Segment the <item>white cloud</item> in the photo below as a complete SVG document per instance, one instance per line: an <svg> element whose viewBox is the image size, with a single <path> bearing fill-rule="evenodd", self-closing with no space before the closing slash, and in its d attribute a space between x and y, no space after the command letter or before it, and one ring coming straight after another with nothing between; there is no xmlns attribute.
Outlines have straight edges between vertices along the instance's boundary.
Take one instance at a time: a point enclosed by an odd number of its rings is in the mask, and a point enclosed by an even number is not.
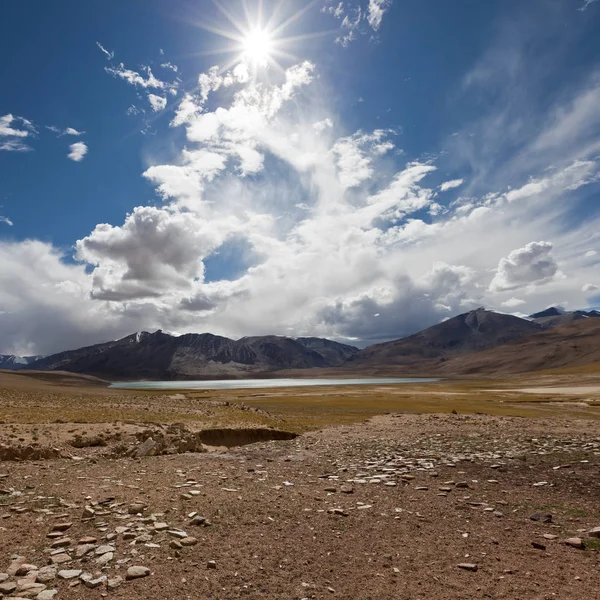
<svg viewBox="0 0 600 600"><path fill-rule="evenodd" d="M335 40L337 44L346 47L361 36L369 35L372 37L377 33L381 26L384 15L392 4L392 0L364 0L361 2L330 2L321 9L321 12L332 16L341 22L340 27L342 33Z"/></svg>
<svg viewBox="0 0 600 600"><path fill-rule="evenodd" d="M156 89L165 91L174 95L177 91L177 83L167 83L155 77L150 67L144 65L143 69L146 73L146 77L135 71L125 68L124 64L121 63L115 67L105 67L105 71L114 77L122 79L131 85L145 89Z"/></svg>
<svg viewBox="0 0 600 600"><path fill-rule="evenodd" d="M443 192L459 187L464 183L464 179L457 179L453 180L447 181L440 185L440 190Z"/></svg>
<svg viewBox="0 0 600 600"><path fill-rule="evenodd" d="M583 12L584 11L592 4L596 2L598 0L583 0L583 4L578 8L578 10Z"/></svg>
<svg viewBox="0 0 600 600"><path fill-rule="evenodd" d="M174 72L178 72L178 67L170 62L165 62L160 65L162 68L171 70Z"/></svg>
<svg viewBox="0 0 600 600"><path fill-rule="evenodd" d="M139 114L145 112L144 110L139 108L132 104L128 108L126 112L127 116L134 116Z"/></svg>
<svg viewBox="0 0 600 600"><path fill-rule="evenodd" d="M73 128L69 127L67 127L64 131L64 135L76 136L80 136L84 134L86 132L82 131L79 131Z"/></svg>
<svg viewBox="0 0 600 600"><path fill-rule="evenodd" d="M395 146L386 138L391 132L386 130L378 129L370 133L357 132L351 136L338 139L332 149L336 157L340 183L344 189L358 186L364 181L370 179L373 173L372 162L373 156L382 156Z"/></svg>
<svg viewBox="0 0 600 600"><path fill-rule="evenodd" d="M582 287L582 291L585 293L589 293L599 291L600 287L594 284L588 284L590 283L586 284Z"/></svg>
<svg viewBox="0 0 600 600"><path fill-rule="evenodd" d="M507 300L502 302L501 304L503 307L512 308L526 304L526 301L518 298L511 297L511 298Z"/></svg>
<svg viewBox="0 0 600 600"><path fill-rule="evenodd" d="M75 136L77 137L85 134L85 131L79 131L74 128L68 127L63 130L55 126L46 126L47 129L55 133L60 137L67 135L71 136Z"/></svg>
<svg viewBox="0 0 600 600"><path fill-rule="evenodd" d="M584 256L587 258L591 258L597 256L597 254L598 254L596 250L589 250L585 252Z"/></svg>
<svg viewBox="0 0 600 600"><path fill-rule="evenodd" d="M558 273L558 265L551 254L553 247L553 243L541 241L543 242L531 242L522 248L512 251L507 258L502 258L499 263L497 272L490 285L490 291L497 292L517 289L532 284L538 284L548 282Z"/></svg>
<svg viewBox="0 0 600 600"><path fill-rule="evenodd" d="M391 5L391 0L369 0L368 13L367 19L369 24L374 31L376 31L380 28L384 14Z"/></svg>
<svg viewBox="0 0 600 600"><path fill-rule="evenodd" d="M154 94L148 94L148 99L152 109L155 112L159 112L165 109L167 105L167 98L165 97L158 96Z"/></svg>
<svg viewBox="0 0 600 600"><path fill-rule="evenodd" d="M318 133L320 133L324 131L333 127L333 122L330 118L326 118L326 119L314 123L313 126L314 130Z"/></svg>
<svg viewBox="0 0 600 600"><path fill-rule="evenodd" d="M10 226L13 226L14 224L9 218L2 216L0 216L0 223L4 223Z"/></svg>
<svg viewBox="0 0 600 600"><path fill-rule="evenodd" d="M103 47L99 42L96 42L96 44L101 51L105 54L108 60L110 60L114 59L115 54L113 50L113 52L110 52Z"/></svg>
<svg viewBox="0 0 600 600"><path fill-rule="evenodd" d="M23 152L31 151L31 147L23 140L36 134L35 126L28 120L11 114L7 114L0 117L0 150L6 151Z"/></svg>
<svg viewBox="0 0 600 600"><path fill-rule="evenodd" d="M526 134L517 159L504 160L506 147L496 141L508 128L489 128L489 155L478 126L474 154L465 146L454 146L446 153L433 151L420 161L405 159L393 147L393 131L348 129L341 115L334 113L326 82L311 63L300 63L283 74L271 72L272 82L256 81L243 71L209 70L196 92L182 97L171 123L186 138L173 161L153 163L142 175L156 188L155 206L138 206L118 224L101 224L76 244L78 265L49 245L31 241L0 246L0 305L9 316L0 316L0 351L48 352L100 341L142 329L161 328L175 332L208 331L234 337L267 333L321 335L370 342L399 337L480 305L515 307L529 315L559 298L570 306L584 306L590 294L582 288L597 280L597 262L585 254L597 245L600 217L591 210L581 219L581 201L598 189L599 158L583 151L595 144L579 125L576 141L560 126L566 145L539 141L540 136L559 126L567 115L553 108ZM440 191L437 174L470 173L458 200L451 202ZM152 92L164 97L166 90L139 87L139 96ZM518 299L500 291L522 288ZM572 95L585 96L588 83ZM572 112L579 102L562 103Z"/></svg>
<svg viewBox="0 0 600 600"><path fill-rule="evenodd" d="M70 145L69 148L70 151L68 155L69 159L76 162L81 162L84 158L88 152L88 146L83 142L77 142Z"/></svg>

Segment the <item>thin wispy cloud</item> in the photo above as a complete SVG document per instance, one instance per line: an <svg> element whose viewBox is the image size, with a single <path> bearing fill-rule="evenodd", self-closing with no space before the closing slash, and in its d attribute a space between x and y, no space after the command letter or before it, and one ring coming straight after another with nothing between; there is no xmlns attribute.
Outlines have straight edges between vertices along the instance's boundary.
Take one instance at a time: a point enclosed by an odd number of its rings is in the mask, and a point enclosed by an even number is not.
<svg viewBox="0 0 600 600"><path fill-rule="evenodd" d="M105 47L100 44L100 42L95 42L98 47L107 58L109 60L113 60L115 55L114 50L113 52L109 52Z"/></svg>
<svg viewBox="0 0 600 600"><path fill-rule="evenodd" d="M68 127L64 129L61 129L55 126L46 126L46 130L47 129L55 133L60 137L67 135L68 136L80 136L85 134L85 131L79 131L74 128Z"/></svg>
<svg viewBox="0 0 600 600"><path fill-rule="evenodd" d="M14 224L9 218L2 216L0 216L0 223L4 223L9 226L13 226Z"/></svg>
<svg viewBox="0 0 600 600"><path fill-rule="evenodd" d="M322 8L321 12L331 16L340 21L340 35L336 37L336 43L344 47L346 47L361 36L368 35L372 37L379 31L385 14L392 5L392 0L370 0L363 2L338 2L329 0Z"/></svg>
<svg viewBox="0 0 600 600"><path fill-rule="evenodd" d="M459 187L464 183L464 179L460 178L462 179L458 179L447 181L445 182L440 185L440 190L443 192Z"/></svg>
<svg viewBox="0 0 600 600"><path fill-rule="evenodd" d="M0 117L0 150L11 152L27 152L33 150L25 140L36 135L37 132L32 122L22 117L14 116L10 113Z"/></svg>

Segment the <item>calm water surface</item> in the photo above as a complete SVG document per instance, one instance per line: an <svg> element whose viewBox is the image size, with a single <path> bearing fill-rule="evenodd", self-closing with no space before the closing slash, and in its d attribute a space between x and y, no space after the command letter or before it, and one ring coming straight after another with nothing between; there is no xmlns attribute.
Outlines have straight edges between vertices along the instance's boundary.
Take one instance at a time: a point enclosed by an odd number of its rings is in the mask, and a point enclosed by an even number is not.
<svg viewBox="0 0 600 600"><path fill-rule="evenodd" d="M401 384L435 382L440 380L433 378L372 378L350 379L291 379L249 379L227 380L185 381L146 381L112 383L111 388L130 389L232 389L255 388L302 387L321 386Z"/></svg>

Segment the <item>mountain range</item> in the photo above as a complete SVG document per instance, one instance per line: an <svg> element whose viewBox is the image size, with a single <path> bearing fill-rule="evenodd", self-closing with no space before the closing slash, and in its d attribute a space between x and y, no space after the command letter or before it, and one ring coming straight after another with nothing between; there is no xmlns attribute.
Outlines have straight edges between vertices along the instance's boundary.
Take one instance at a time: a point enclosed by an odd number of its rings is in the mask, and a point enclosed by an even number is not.
<svg viewBox="0 0 600 600"><path fill-rule="evenodd" d="M0 369L13 370L18 370L22 369L26 367L30 364L43 357L40 356L26 356L6 355L0 354Z"/></svg>
<svg viewBox="0 0 600 600"><path fill-rule="evenodd" d="M207 333L175 336L160 331L135 333L118 340L42 357L20 357L0 355L0 368L9 369L62 370L117 380L156 379L161 380L273 376L274 372L291 371L297 376L308 375L308 369L318 370L318 374L336 374L347 376L354 374L460 374L512 372L586 364L600 362L600 311L566 311L556 306L524 318L480 308L451 318L408 337L370 346L361 350L353 346L322 338L310 337L292 338L274 335L247 337L236 340Z"/></svg>

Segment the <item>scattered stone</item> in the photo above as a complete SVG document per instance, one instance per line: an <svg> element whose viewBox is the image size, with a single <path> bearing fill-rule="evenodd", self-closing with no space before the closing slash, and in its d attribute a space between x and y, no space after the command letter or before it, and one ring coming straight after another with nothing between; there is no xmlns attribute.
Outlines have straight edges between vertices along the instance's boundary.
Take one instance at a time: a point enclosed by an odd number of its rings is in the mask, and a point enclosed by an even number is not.
<svg viewBox="0 0 600 600"><path fill-rule="evenodd" d="M109 591L111 591L115 590L122 584L124 580L121 576L116 576L113 578L108 579L107 583L107 587Z"/></svg>
<svg viewBox="0 0 600 600"><path fill-rule="evenodd" d="M459 563L461 564L457 564L458 568L469 571L474 572L478 570L478 566L476 564L472 563Z"/></svg>
<svg viewBox="0 0 600 600"><path fill-rule="evenodd" d="M153 528L157 531L162 531L167 530L169 526L168 525L167 523L157 522L158 523L154 523Z"/></svg>
<svg viewBox="0 0 600 600"><path fill-rule="evenodd" d="M84 544L77 546L75 549L75 557L77 558L81 558L88 554L95 549L95 545L93 544Z"/></svg>
<svg viewBox="0 0 600 600"><path fill-rule="evenodd" d="M574 548L580 549L584 549L585 547L583 542L581 538L575 537L571 538L568 538L563 542L567 545Z"/></svg>
<svg viewBox="0 0 600 600"><path fill-rule="evenodd" d="M147 456L152 456L156 451L158 444L154 441L152 437L149 437L146 441L142 443L140 447L136 449L135 456L139 458Z"/></svg>
<svg viewBox="0 0 600 600"><path fill-rule="evenodd" d="M17 588L17 584L13 582L3 582L5 583L0 583L0 593L8 595L15 591Z"/></svg>
<svg viewBox="0 0 600 600"><path fill-rule="evenodd" d="M342 509L340 508L330 508L326 511L330 514L342 516L347 517L348 513Z"/></svg>
<svg viewBox="0 0 600 600"><path fill-rule="evenodd" d="M32 571L37 571L38 567L35 565L27 563L21 563L23 564L19 565L15 573L16 576L22 576L26 575Z"/></svg>
<svg viewBox="0 0 600 600"><path fill-rule="evenodd" d="M81 538L78 543L78 544L83 545L95 544L97 542L97 538L89 536L88 536Z"/></svg>
<svg viewBox="0 0 600 600"><path fill-rule="evenodd" d="M103 575L97 578L93 578L90 574L86 574L87 576L82 575L81 578L85 586L91 589L95 589L105 583L108 579L106 575Z"/></svg>
<svg viewBox="0 0 600 600"><path fill-rule="evenodd" d="M189 536L181 540L180 544L185 547L193 546L197 544L198 544L198 539L194 537Z"/></svg>
<svg viewBox="0 0 600 600"><path fill-rule="evenodd" d="M187 537L187 533L181 530L169 530L168 529L167 534L171 536L179 539L183 539Z"/></svg>
<svg viewBox="0 0 600 600"><path fill-rule="evenodd" d="M546 550L546 545L542 543L536 541L532 541L534 542L531 542L532 547L539 550Z"/></svg>
<svg viewBox="0 0 600 600"><path fill-rule="evenodd" d="M354 490L352 486L347 484L344 484L340 486L340 492L343 493L347 494L351 494L355 491Z"/></svg>
<svg viewBox="0 0 600 600"><path fill-rule="evenodd" d="M459 481L461 482L456 482L455 485L456 488L469 488L469 486L468 482L464 481Z"/></svg>
<svg viewBox="0 0 600 600"><path fill-rule="evenodd" d="M9 579L9 575L6 573L0 573L0 583L2 583Z"/></svg>
<svg viewBox="0 0 600 600"><path fill-rule="evenodd" d="M216 561L212 560L209 560L207 563L207 568L210 569L215 569L217 568L217 564Z"/></svg>
<svg viewBox="0 0 600 600"><path fill-rule="evenodd" d="M50 590L44 590L39 593L36 597L36 600L53 600L53 598L57 595L58 591L54 589Z"/></svg>
<svg viewBox="0 0 600 600"><path fill-rule="evenodd" d="M73 569L71 570L62 570L58 572L57 576L62 579L67 580L79 578L82 573L82 570Z"/></svg>
<svg viewBox="0 0 600 600"><path fill-rule="evenodd" d="M72 522L62 522L64 523L59 523L54 525L52 529L52 531L57 532L62 532L66 531L72 527Z"/></svg>
<svg viewBox="0 0 600 600"><path fill-rule="evenodd" d="M590 530L589 530L588 534L590 537L599 538L600 538L600 527L595 527Z"/></svg>
<svg viewBox="0 0 600 600"><path fill-rule="evenodd" d="M50 566L45 566L40 569L37 573L36 578L36 582L41 583L47 583L55 579L57 575L57 568Z"/></svg>
<svg viewBox="0 0 600 600"><path fill-rule="evenodd" d="M90 507L86 506L83 511L82 518L83 519L89 519L94 518L95 514L95 511Z"/></svg>
<svg viewBox="0 0 600 600"><path fill-rule="evenodd" d="M142 503L135 503L128 507L128 513L131 514L135 515L136 514L140 514L144 513L147 509L147 505L146 505Z"/></svg>
<svg viewBox="0 0 600 600"><path fill-rule="evenodd" d="M540 521L544 523L552 523L552 514L539 512L535 512L534 514L530 516L530 520L535 521Z"/></svg>
<svg viewBox="0 0 600 600"><path fill-rule="evenodd" d="M114 553L112 552L108 552L104 554L95 559L95 563L101 566L107 565L110 561L112 561L114 557Z"/></svg>
<svg viewBox="0 0 600 600"><path fill-rule="evenodd" d="M44 584L34 583L26 583L17 586L17 593L22 597L34 597L46 589L46 587Z"/></svg>
<svg viewBox="0 0 600 600"><path fill-rule="evenodd" d="M53 542L50 546L52 548L60 548L70 546L72 542L71 538L66 537L66 538L57 539L57 540Z"/></svg>
<svg viewBox="0 0 600 600"><path fill-rule="evenodd" d="M150 575L150 569L144 566L132 566L127 569L126 579L131 580L145 577Z"/></svg>
<svg viewBox="0 0 600 600"><path fill-rule="evenodd" d="M103 555L107 553L115 552L115 547L111 545L101 545L95 550L95 554L98 555Z"/></svg>
<svg viewBox="0 0 600 600"><path fill-rule="evenodd" d="M558 536L554 534L550 534L546 533L547 534L543 534L543 538L547 540L554 540L558 538Z"/></svg>
<svg viewBox="0 0 600 600"><path fill-rule="evenodd" d="M60 554L52 555L50 558L52 564L62 564L71 561L71 557L67 554L66 553L62 553Z"/></svg>
<svg viewBox="0 0 600 600"><path fill-rule="evenodd" d="M180 541L175 540L171 540L169 544L169 547L173 549L179 550L183 548L183 546Z"/></svg>

